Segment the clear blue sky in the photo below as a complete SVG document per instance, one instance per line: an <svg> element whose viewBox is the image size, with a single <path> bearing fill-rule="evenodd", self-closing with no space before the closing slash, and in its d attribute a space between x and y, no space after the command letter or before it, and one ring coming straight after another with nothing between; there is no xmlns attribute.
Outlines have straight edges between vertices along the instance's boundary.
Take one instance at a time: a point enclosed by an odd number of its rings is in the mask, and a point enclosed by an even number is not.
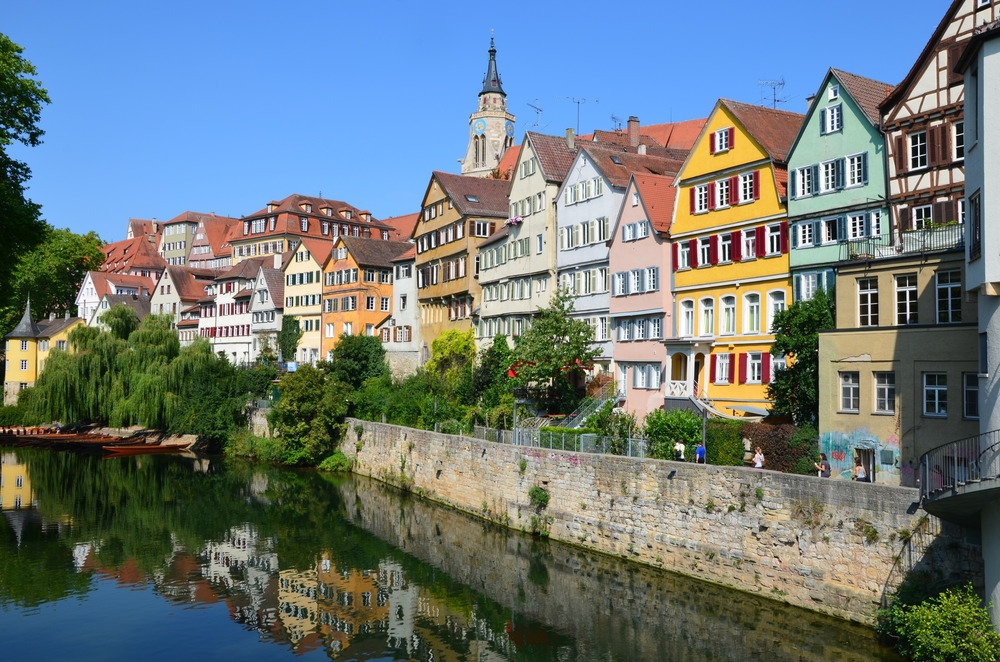
<svg viewBox="0 0 1000 662"><path fill-rule="evenodd" d="M486 65L491 30L495 31L498 65L510 110L517 116L517 141L527 129L558 135L579 122L581 132L613 128L612 116L651 124L707 116L718 97L770 105L771 90L759 81L784 79L780 108L801 112L831 66L896 85L904 77L950 4L947 0L805 2L652 2L638 3L578 2L432 3L329 0L4 0L0 5L0 30L23 47L53 102L42 111L43 146L12 151L32 168L29 194L50 224L83 233L95 229L106 242L123 239L128 218L169 219L187 210L241 216L294 192L343 200L383 218L417 211L432 169L456 172L468 140L468 115L474 111Z"/></svg>

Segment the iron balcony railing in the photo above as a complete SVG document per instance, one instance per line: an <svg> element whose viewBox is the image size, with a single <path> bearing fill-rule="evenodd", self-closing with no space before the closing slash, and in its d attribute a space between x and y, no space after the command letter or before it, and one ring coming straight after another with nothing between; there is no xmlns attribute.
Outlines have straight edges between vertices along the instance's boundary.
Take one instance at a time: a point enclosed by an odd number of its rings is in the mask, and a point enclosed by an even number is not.
<svg viewBox="0 0 1000 662"><path fill-rule="evenodd" d="M961 224L952 224L938 227L903 231L894 243L887 243L885 238L871 238L848 240L841 245L841 261L861 260L876 260L908 254L916 254L962 248L964 244L964 234L965 226Z"/></svg>
<svg viewBox="0 0 1000 662"><path fill-rule="evenodd" d="M945 444L925 453L920 459L920 493L922 503L925 498L931 497L967 484L1000 478L1000 429L962 439Z"/></svg>

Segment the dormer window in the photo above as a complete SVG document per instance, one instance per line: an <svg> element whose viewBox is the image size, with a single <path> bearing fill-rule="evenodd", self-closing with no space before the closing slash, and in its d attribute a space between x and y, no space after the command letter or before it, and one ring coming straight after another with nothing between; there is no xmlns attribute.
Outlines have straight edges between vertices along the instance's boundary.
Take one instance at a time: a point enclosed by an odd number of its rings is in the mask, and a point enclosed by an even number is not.
<svg viewBox="0 0 1000 662"><path fill-rule="evenodd" d="M321 210L322 213L327 216L332 216L332 209L329 207L323 207Z"/></svg>
<svg viewBox="0 0 1000 662"><path fill-rule="evenodd" d="M308 230L308 219L305 217L300 217L300 228L302 232L307 232Z"/></svg>
<svg viewBox="0 0 1000 662"><path fill-rule="evenodd" d="M275 206L273 203L269 203L267 206L267 212L269 213L273 211L274 211Z"/></svg>
<svg viewBox="0 0 1000 662"><path fill-rule="evenodd" d="M371 220L372 216L370 212L363 212L361 215L364 221L367 222L371 222Z"/></svg>
<svg viewBox="0 0 1000 662"><path fill-rule="evenodd" d="M307 213L311 213L312 211L312 205L309 203L303 203L302 207L303 211Z"/></svg>
<svg viewBox="0 0 1000 662"><path fill-rule="evenodd" d="M345 209L341 212L344 218L349 220L352 218L352 214L351 210L347 209Z"/></svg>
<svg viewBox="0 0 1000 662"><path fill-rule="evenodd" d="M833 85L829 88L828 95L828 100L837 100L839 97L839 85Z"/></svg>
<svg viewBox="0 0 1000 662"><path fill-rule="evenodd" d="M276 217L273 216L269 218L269 231L274 231L276 226Z"/></svg>

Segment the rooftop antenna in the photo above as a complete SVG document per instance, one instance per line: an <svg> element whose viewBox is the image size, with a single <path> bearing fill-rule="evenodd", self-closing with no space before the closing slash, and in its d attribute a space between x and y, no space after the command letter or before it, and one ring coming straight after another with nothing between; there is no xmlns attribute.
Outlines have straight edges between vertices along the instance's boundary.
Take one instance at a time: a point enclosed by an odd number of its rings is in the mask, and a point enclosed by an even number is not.
<svg viewBox="0 0 1000 662"><path fill-rule="evenodd" d="M536 115L534 126L536 129L539 125L539 122L543 109L536 104L540 101L536 98L535 100L535 104L529 103L526 104L535 111Z"/></svg>
<svg viewBox="0 0 1000 662"><path fill-rule="evenodd" d="M565 98L576 104L577 108L577 115L576 132L579 136L580 128L580 105L587 102L586 98L567 97ZM594 104L599 103L599 99L593 99Z"/></svg>
<svg viewBox="0 0 1000 662"><path fill-rule="evenodd" d="M771 92L772 108L776 109L778 103L784 103L788 97L778 98L777 93L777 89L784 89L785 83L783 76L777 80L759 80L758 85L762 87L771 87Z"/></svg>
<svg viewBox="0 0 1000 662"><path fill-rule="evenodd" d="M620 134L622 130L622 122L621 118L614 114L610 114L610 118L613 125L613 130Z"/></svg>

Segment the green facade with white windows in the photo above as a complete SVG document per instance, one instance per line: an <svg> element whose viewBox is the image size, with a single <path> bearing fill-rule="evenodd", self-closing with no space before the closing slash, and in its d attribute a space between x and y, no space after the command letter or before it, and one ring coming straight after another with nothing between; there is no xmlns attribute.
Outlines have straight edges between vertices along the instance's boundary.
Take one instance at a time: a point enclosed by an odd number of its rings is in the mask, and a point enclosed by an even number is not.
<svg viewBox="0 0 1000 662"><path fill-rule="evenodd" d="M809 299L818 288L833 290L836 265L848 261L876 259L887 255L893 245L892 230L886 199L885 148L878 121L878 104L890 89L889 85L830 68L811 103L804 122L789 154L788 169L788 217L790 237L790 265L794 301Z"/></svg>

